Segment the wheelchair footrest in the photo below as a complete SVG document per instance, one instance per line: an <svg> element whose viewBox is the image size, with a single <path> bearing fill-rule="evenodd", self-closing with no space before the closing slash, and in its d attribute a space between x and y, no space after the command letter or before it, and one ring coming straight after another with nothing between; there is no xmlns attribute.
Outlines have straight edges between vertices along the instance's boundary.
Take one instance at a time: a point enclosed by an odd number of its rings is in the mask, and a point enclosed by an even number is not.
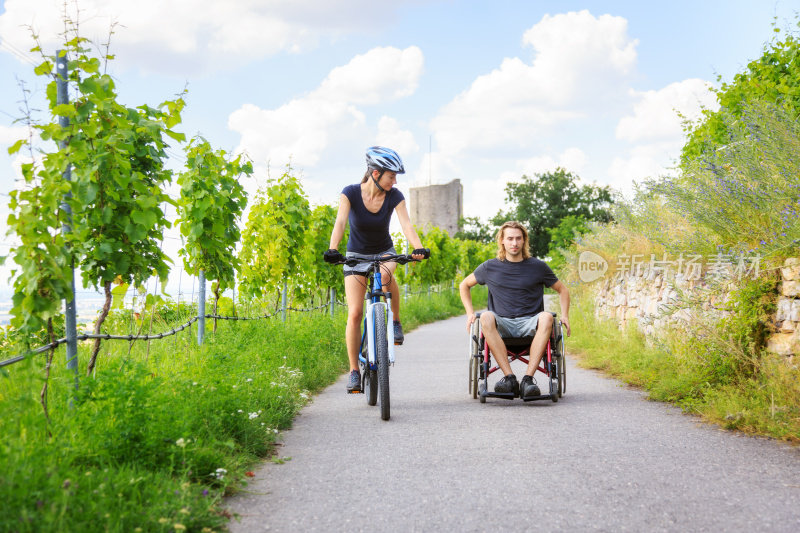
<svg viewBox="0 0 800 533"><path fill-rule="evenodd" d="M492 397L505 399L512 400L518 397L514 393L510 392L506 393L490 392L485 390L481 390L481 395L485 397Z"/></svg>
<svg viewBox="0 0 800 533"><path fill-rule="evenodd" d="M531 396L524 397L521 397L522 400L526 402L530 401L541 400L551 400L553 395L547 394L543 395Z"/></svg>

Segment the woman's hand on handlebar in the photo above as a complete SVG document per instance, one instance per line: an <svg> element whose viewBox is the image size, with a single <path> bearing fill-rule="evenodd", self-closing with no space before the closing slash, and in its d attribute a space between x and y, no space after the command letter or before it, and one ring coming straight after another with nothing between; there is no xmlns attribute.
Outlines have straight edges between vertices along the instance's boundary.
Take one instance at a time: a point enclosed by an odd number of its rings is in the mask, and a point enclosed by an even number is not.
<svg viewBox="0 0 800 533"><path fill-rule="evenodd" d="M411 256L413 259L418 261L424 259L428 259L430 256L430 249L426 248L418 248L413 250Z"/></svg>
<svg viewBox="0 0 800 533"><path fill-rule="evenodd" d="M331 264L335 264L344 262L345 258L338 250L334 249L329 249L323 253L323 257L324 261Z"/></svg>

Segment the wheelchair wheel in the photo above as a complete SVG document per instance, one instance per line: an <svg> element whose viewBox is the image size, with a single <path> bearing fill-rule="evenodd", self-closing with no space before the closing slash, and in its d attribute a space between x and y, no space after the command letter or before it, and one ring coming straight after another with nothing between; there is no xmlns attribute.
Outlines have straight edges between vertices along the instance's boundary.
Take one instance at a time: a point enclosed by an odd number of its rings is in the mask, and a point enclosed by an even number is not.
<svg viewBox="0 0 800 533"><path fill-rule="evenodd" d="M559 343L558 347L559 351L559 392L559 396L562 396L566 391L566 359L564 346L563 339Z"/></svg>
<svg viewBox="0 0 800 533"><path fill-rule="evenodd" d="M551 340L552 346L552 350L551 354L553 362L557 364L555 372L558 384L557 391L558 397L562 397L566 387L566 365L564 347L562 326L559 319L555 321L553 329L553 335Z"/></svg>
<svg viewBox="0 0 800 533"><path fill-rule="evenodd" d="M479 322L476 320L470 329L469 336L469 393L472 395L473 399L477 399L478 395L478 367L480 366L480 362L479 358L480 354L478 342L477 340L480 334Z"/></svg>
<svg viewBox="0 0 800 533"><path fill-rule="evenodd" d="M479 390L479 400L482 404L486 402L486 397L484 394L486 391L486 385L485 383L480 385Z"/></svg>
<svg viewBox="0 0 800 533"><path fill-rule="evenodd" d="M478 370L479 362L476 356L470 356L469 381L469 391L473 398L473 399L477 399L478 395Z"/></svg>

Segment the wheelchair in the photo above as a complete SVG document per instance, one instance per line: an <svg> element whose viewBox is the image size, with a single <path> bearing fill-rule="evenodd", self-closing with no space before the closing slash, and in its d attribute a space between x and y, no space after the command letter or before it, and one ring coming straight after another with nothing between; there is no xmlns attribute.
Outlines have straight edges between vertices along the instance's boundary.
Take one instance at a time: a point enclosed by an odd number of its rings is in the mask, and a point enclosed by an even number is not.
<svg viewBox="0 0 800 533"><path fill-rule="evenodd" d="M488 376L500 368L498 366L490 367L492 354L481 331L480 320L480 313L476 313L476 319L473 323L469 335L469 392L474 399L478 399L485 404L487 396L512 400L516 397L513 393L499 393L488 390ZM542 392L547 390L547 394L522 398L524 402L549 399L556 403L566 391L566 361L562 325L556 314L552 313L554 319L551 334L537 370L547 377L548 386L541 386ZM527 365L529 361L532 336L515 338L503 338L510 362L517 360Z"/></svg>

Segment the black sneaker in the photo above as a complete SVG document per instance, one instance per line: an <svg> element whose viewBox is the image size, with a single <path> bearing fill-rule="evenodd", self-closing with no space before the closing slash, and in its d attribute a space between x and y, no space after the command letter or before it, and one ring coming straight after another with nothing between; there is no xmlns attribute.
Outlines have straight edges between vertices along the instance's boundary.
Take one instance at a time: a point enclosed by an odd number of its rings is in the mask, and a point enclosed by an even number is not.
<svg viewBox="0 0 800 533"><path fill-rule="evenodd" d="M495 385L494 390L497 393L513 393L515 397L519 395L519 384L514 374L510 374L500 379Z"/></svg>
<svg viewBox="0 0 800 533"><path fill-rule="evenodd" d="M520 385L520 396L523 398L533 397L541 395L540 390L535 380L531 376L525 375L522 379Z"/></svg>
<svg viewBox="0 0 800 533"><path fill-rule="evenodd" d="M359 370L354 370L350 372L346 388L348 393L358 393L362 391L361 384L361 376Z"/></svg>
<svg viewBox="0 0 800 533"><path fill-rule="evenodd" d="M398 321L393 321L394 337L394 345L402 345L404 341L404 336L401 323Z"/></svg>

